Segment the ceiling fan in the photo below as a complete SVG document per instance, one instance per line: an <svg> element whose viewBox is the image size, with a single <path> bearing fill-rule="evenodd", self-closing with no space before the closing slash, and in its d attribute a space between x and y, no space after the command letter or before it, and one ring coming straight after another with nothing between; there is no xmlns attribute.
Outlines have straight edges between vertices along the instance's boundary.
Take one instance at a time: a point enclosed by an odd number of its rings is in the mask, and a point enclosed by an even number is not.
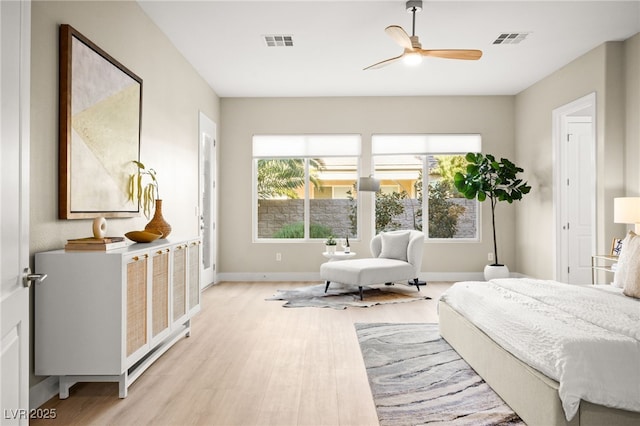
<svg viewBox="0 0 640 426"><path fill-rule="evenodd" d="M404 52L399 56L382 61L364 68L363 70L380 68L402 59L409 65L415 65L421 62L423 56L435 57L448 59L477 60L482 56L482 51L478 50L452 49L427 50L422 48L418 38L415 34L415 13L422 10L422 0L415 1L406 1L406 10L413 14L413 23L412 34L410 37L401 26L392 25L385 28L385 32L404 49Z"/></svg>

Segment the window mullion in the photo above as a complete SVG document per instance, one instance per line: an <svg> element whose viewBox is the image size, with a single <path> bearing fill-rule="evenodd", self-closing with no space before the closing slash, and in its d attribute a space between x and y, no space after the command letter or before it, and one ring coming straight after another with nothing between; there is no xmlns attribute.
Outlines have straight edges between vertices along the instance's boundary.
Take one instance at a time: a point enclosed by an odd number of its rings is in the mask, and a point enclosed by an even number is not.
<svg viewBox="0 0 640 426"><path fill-rule="evenodd" d="M305 178L304 204L304 239L309 241L310 237L310 183L309 162L309 158L304 158Z"/></svg>
<svg viewBox="0 0 640 426"><path fill-rule="evenodd" d="M422 220L422 231L426 236L429 240L429 201L430 179L428 161L428 155L422 155L423 168L422 173L423 177L422 192L422 207L423 211Z"/></svg>

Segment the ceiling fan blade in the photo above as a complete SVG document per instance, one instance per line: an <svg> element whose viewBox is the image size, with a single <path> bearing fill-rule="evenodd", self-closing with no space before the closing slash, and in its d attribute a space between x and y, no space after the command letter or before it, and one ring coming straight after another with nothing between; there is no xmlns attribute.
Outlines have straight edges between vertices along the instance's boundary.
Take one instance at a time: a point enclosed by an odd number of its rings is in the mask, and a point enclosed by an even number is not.
<svg viewBox="0 0 640 426"><path fill-rule="evenodd" d="M453 49L433 50L429 50L421 49L420 51L421 55L449 59L474 60L479 60L482 56L482 50L473 50Z"/></svg>
<svg viewBox="0 0 640 426"><path fill-rule="evenodd" d="M388 59L385 60L369 66L363 69L363 70L374 69L380 68L388 65L400 59L404 56L404 53L396 57Z"/></svg>
<svg viewBox="0 0 640 426"><path fill-rule="evenodd" d="M396 25L392 25L385 28L385 32L397 43L402 47L406 49L413 49L411 40L409 36L402 27Z"/></svg>

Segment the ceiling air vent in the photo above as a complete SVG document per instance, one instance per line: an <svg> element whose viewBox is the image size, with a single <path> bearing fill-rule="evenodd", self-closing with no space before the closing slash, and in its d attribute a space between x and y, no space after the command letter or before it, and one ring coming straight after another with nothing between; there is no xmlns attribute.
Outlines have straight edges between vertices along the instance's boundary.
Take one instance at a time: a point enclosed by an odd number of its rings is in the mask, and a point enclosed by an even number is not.
<svg viewBox="0 0 640 426"><path fill-rule="evenodd" d="M502 33L494 40L493 44L517 44L524 40L530 33L524 32L518 33Z"/></svg>
<svg viewBox="0 0 640 426"><path fill-rule="evenodd" d="M265 35L264 40L267 47L293 47L293 37L290 35Z"/></svg>

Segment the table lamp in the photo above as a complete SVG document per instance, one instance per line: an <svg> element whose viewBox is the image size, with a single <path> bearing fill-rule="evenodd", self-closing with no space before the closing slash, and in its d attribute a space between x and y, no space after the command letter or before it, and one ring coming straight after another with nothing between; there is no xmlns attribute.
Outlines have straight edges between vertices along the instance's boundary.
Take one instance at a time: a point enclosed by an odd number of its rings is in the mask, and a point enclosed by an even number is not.
<svg viewBox="0 0 640 426"><path fill-rule="evenodd" d="M640 235L640 197L621 197L617 198L614 198L614 223L634 224L635 228L634 232Z"/></svg>

